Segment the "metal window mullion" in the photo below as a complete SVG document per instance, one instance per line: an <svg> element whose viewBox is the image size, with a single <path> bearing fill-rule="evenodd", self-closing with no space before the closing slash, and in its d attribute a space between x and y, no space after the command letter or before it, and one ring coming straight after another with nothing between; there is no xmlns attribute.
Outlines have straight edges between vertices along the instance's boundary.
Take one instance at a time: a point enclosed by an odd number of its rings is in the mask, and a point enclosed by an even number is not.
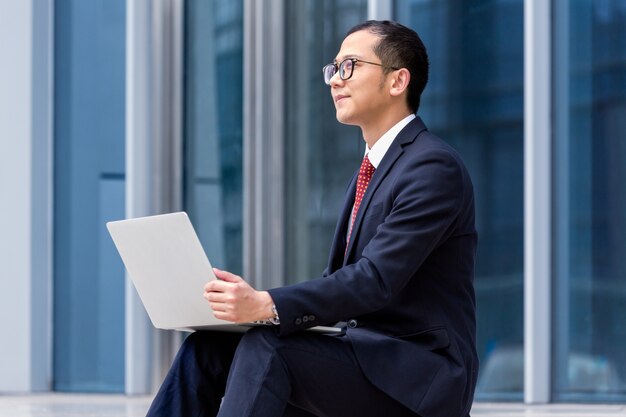
<svg viewBox="0 0 626 417"><path fill-rule="evenodd" d="M553 313L556 320L553 335L554 344L553 351L553 391L555 395L567 385L567 371L569 361L570 343L570 268L571 256L569 244L570 240L570 228L572 216L570 202L570 144L568 138L570 119L570 102L571 96L569 87L570 79L570 20L569 13L570 3L558 1L554 3L555 18L553 31L554 35L554 63L553 72L561 75L554 78L554 140L555 164L553 184L560 184L554 190L554 210L555 216L554 233L554 274L555 278L554 283L555 293L553 298L554 306Z"/></svg>
<svg viewBox="0 0 626 417"><path fill-rule="evenodd" d="M368 10L367 15L369 20L388 20L392 19L393 9L393 0L368 0Z"/></svg>
<svg viewBox="0 0 626 417"><path fill-rule="evenodd" d="M31 207L31 305L31 374L30 389L34 391L50 390L52 378L53 338L53 213L53 170L54 150L53 145L54 35L54 2L50 0L32 2L32 85L31 120L32 124Z"/></svg>
<svg viewBox="0 0 626 417"><path fill-rule="evenodd" d="M152 166L150 140L152 134L151 113L151 82L152 78L151 63L151 0L127 1L126 33L126 107L126 217L131 218L152 214L151 210L152 192L150 185L150 174ZM125 291L125 393L130 394L146 394L151 390L152 336L151 327L140 300L129 278L127 276Z"/></svg>
<svg viewBox="0 0 626 417"><path fill-rule="evenodd" d="M283 89L284 77L284 3L280 0L262 2L244 0L244 180L244 276L259 289L284 285L283 267L284 249L284 97Z"/></svg>
<svg viewBox="0 0 626 417"><path fill-rule="evenodd" d="M126 95L126 217L132 218L179 210L182 202L181 182L182 174L182 94L183 0L139 0L127 2ZM140 300L128 278L126 288L126 317L125 350L126 364L125 390L127 394L146 394L152 392L159 384L179 343L179 338L171 332L155 331L150 323Z"/></svg>
<svg viewBox="0 0 626 417"><path fill-rule="evenodd" d="M254 160L252 156L255 154L255 142L251 140L252 134L255 130L255 118L252 113L254 109L253 94L255 80L253 68L256 56L256 50L254 42L255 36L254 4L250 1L244 1L243 14L243 89L243 184L243 248L243 275L253 283L252 261L255 247L254 240L254 211L251 206L255 198L254 192L256 188L253 184L254 178L253 164Z"/></svg>
<svg viewBox="0 0 626 417"><path fill-rule="evenodd" d="M152 68L156 68L153 74L152 90L157 97L153 100L152 121L154 128L153 154L152 187L155 194L152 201L154 213L164 213L177 211L182 208L182 132L183 60L184 0L153 0L153 24L152 39L153 43ZM174 331L152 330L152 358L151 391L155 391L165 376L182 341L182 334Z"/></svg>
<svg viewBox="0 0 626 417"><path fill-rule="evenodd" d="M551 388L551 180L551 51L551 2L542 0L525 0L524 5L524 201L524 373L524 402L531 404L549 403Z"/></svg>

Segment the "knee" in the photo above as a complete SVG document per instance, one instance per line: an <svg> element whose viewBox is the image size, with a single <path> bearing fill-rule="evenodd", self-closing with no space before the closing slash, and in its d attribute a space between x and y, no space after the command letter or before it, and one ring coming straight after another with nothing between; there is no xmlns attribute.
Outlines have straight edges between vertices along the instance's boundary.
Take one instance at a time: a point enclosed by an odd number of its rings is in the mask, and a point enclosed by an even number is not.
<svg viewBox="0 0 626 417"><path fill-rule="evenodd" d="M210 333L200 331L196 331L196 332L189 334L185 339L182 345L181 349L189 350L193 350L197 349L202 346L207 344L210 337Z"/></svg>
<svg viewBox="0 0 626 417"><path fill-rule="evenodd" d="M270 341L279 339L276 327L267 325L262 325L253 327L244 334L243 339L260 340L264 340Z"/></svg>
<svg viewBox="0 0 626 417"><path fill-rule="evenodd" d="M180 358L193 357L197 356L198 352L201 352L205 350L208 343L208 335L203 332L194 332L187 336L183 342L178 355Z"/></svg>
<svg viewBox="0 0 626 417"><path fill-rule="evenodd" d="M222 351L226 354L235 349L239 339L241 336L236 333L225 333L205 331L197 331L187 336L182 345L179 351L179 356L183 358L202 358L208 355L219 355Z"/></svg>
<svg viewBox="0 0 626 417"><path fill-rule="evenodd" d="M281 341L274 327L266 326L259 326L252 328L245 333L240 343L239 350L245 350L250 349L257 351L262 348L273 351L277 349Z"/></svg>
<svg viewBox="0 0 626 417"><path fill-rule="evenodd" d="M205 331L199 331L191 334L186 338L181 347L173 364L173 368L213 369L222 370L227 370L241 337L241 333L226 333Z"/></svg>
<svg viewBox="0 0 626 417"><path fill-rule="evenodd" d="M243 336L237 348L233 361L233 366L231 370L231 374L242 375L257 375L259 369L265 369L269 364L281 359L281 341L273 328L262 326L249 329Z"/></svg>

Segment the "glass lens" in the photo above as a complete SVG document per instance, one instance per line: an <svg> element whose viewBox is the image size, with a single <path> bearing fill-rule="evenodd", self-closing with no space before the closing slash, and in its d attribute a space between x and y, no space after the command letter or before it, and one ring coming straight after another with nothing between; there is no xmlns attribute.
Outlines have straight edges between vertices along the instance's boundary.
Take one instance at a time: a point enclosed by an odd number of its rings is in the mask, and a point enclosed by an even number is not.
<svg viewBox="0 0 626 417"><path fill-rule="evenodd" d="M323 70L324 80L326 84L330 84L330 79L334 76L336 72L336 68L335 64L329 64L325 66L324 65Z"/></svg>
<svg viewBox="0 0 626 417"><path fill-rule="evenodd" d="M340 76L342 80L344 80L348 79L352 76L353 68L353 61L350 59L345 59L347 60L342 61L340 65Z"/></svg>

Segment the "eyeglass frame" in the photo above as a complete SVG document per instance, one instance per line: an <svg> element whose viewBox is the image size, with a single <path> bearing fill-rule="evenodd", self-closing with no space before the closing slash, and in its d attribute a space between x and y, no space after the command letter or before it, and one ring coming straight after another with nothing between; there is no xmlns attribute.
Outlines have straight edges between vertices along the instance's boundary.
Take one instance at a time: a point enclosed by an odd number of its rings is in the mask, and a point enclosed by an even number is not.
<svg viewBox="0 0 626 417"><path fill-rule="evenodd" d="M381 63L377 63L363 60L358 58L350 57L352 58L346 58L339 63L335 62L330 63L324 66L322 70L324 77L324 82L328 85L330 85L330 80L339 72L340 79L345 81L351 78L354 72L355 67L357 62L360 62L378 66L385 69L390 69L395 71L401 69L394 67L390 66L386 66ZM349 76L345 77L341 74L346 71L342 71L343 66L348 61L352 61L352 68ZM335 69L333 75L326 82L326 68L332 67Z"/></svg>

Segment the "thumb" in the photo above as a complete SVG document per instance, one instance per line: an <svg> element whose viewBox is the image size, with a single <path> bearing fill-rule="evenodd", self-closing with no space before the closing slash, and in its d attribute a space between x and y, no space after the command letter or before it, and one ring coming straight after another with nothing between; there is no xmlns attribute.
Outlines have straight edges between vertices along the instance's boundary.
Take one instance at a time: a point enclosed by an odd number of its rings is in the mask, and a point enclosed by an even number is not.
<svg viewBox="0 0 626 417"><path fill-rule="evenodd" d="M227 271L220 270L216 268L212 268L217 278L223 281L236 283L240 282L244 280L240 277Z"/></svg>

